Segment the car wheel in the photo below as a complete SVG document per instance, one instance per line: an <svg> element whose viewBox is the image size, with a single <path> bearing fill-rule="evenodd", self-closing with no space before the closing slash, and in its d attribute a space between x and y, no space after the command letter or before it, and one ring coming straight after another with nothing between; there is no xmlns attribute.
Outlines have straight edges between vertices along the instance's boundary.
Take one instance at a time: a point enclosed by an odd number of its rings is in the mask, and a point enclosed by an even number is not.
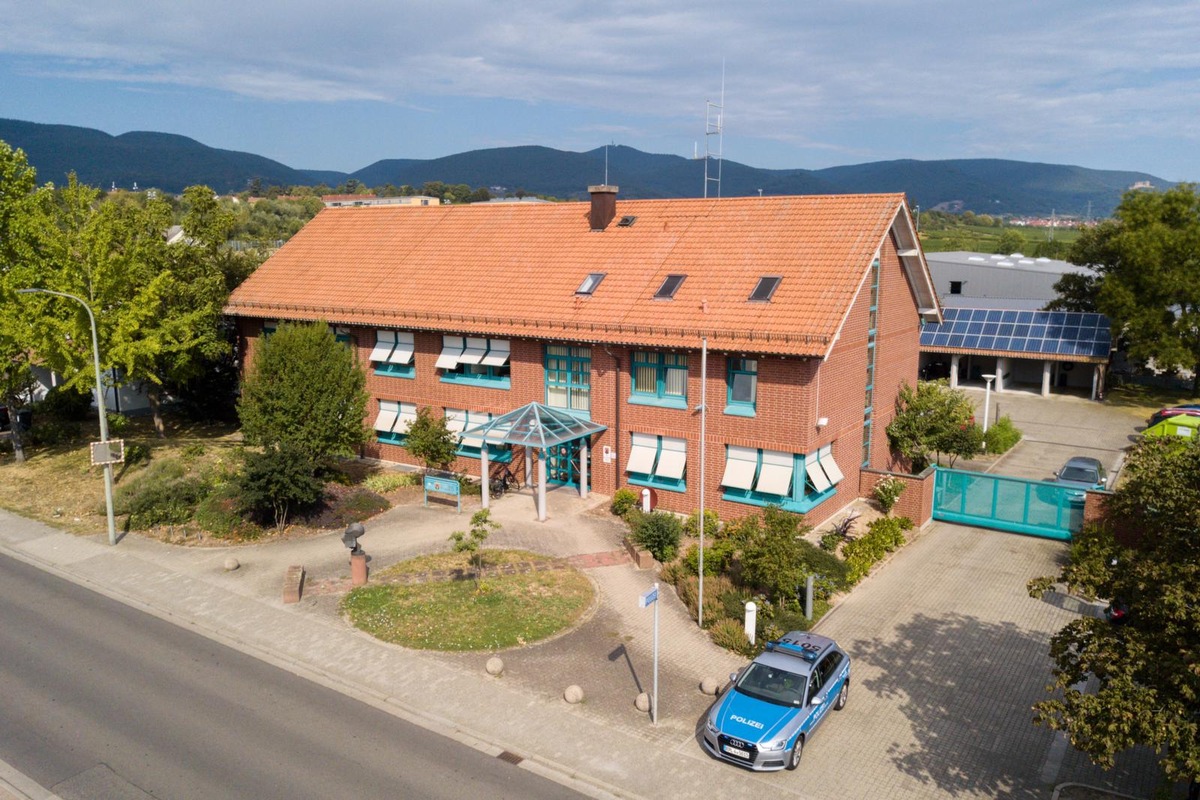
<svg viewBox="0 0 1200 800"><path fill-rule="evenodd" d="M844 683L839 693L834 706L835 710L839 711L845 708L847 702L849 681L847 679Z"/></svg>
<svg viewBox="0 0 1200 800"><path fill-rule="evenodd" d="M804 739L801 734L797 739L795 744L791 751L786 767L789 770L794 770L799 766L802 756L804 744Z"/></svg>

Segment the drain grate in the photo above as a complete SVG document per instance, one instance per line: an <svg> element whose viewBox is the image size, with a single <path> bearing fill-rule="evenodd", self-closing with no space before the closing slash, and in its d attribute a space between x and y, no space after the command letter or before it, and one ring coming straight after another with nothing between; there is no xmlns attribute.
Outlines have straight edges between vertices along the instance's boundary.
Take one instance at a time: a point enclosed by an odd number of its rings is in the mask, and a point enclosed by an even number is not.
<svg viewBox="0 0 1200 800"><path fill-rule="evenodd" d="M524 760L523 757L506 750L500 753L497 758L503 761L516 765L520 764Z"/></svg>

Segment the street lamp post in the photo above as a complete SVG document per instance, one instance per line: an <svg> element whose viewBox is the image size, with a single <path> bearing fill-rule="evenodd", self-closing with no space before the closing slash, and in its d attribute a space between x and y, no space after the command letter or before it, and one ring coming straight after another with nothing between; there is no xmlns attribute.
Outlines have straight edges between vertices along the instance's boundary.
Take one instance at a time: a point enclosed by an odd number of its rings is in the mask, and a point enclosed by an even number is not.
<svg viewBox="0 0 1200 800"><path fill-rule="evenodd" d="M985 398L983 428L983 433L986 434L989 422L989 408L991 385L996 378L996 374L985 374L981 376L985 379Z"/></svg>
<svg viewBox="0 0 1200 800"><path fill-rule="evenodd" d="M97 330L94 314L86 301L78 296L68 293L38 288L16 289L17 294L32 294L37 293L58 296L74 300L84 307L89 317L95 378L95 398L98 410L101 443L108 443L107 409L102 386L102 375L100 365ZM116 545L116 537L113 504L113 482L111 461L103 464L108 537L110 545Z"/></svg>

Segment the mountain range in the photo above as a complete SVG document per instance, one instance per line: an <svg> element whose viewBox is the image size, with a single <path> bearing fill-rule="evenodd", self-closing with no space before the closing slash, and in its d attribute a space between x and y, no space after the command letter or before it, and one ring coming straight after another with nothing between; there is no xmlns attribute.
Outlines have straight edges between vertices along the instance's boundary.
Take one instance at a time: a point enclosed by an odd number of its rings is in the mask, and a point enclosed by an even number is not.
<svg viewBox="0 0 1200 800"><path fill-rule="evenodd" d="M606 181L620 186L621 196L632 198L676 198L708 196L906 192L910 202L923 208L1007 215L1109 216L1124 192L1135 185L1167 188L1171 183L1146 173L996 159L899 160L817 169L760 169L729 160L708 163L711 178L720 170L720 183L705 179L705 161L670 155L645 153L627 146L602 147L586 152L566 152L536 145L477 150L433 159L384 159L352 173L294 168L259 155L213 148L181 135L153 132L130 132L116 136L94 129L0 118L0 140L24 151L40 182L64 183L68 173L75 172L81 182L103 188L155 188L176 194L189 185L204 184L221 193L244 191L255 178L264 186L339 185L352 178L367 186L416 186L432 181L573 199L586 197L586 186Z"/></svg>

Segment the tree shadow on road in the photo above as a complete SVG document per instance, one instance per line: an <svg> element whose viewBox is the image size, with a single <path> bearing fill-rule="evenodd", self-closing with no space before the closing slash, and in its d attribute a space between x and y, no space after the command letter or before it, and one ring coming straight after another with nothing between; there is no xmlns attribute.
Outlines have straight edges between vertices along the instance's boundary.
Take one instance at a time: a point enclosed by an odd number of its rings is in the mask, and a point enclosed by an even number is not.
<svg viewBox="0 0 1200 800"><path fill-rule="evenodd" d="M1047 637L1007 622L997 623L958 613L934 617L919 614L909 622L898 626L895 640L859 640L847 645L859 665L859 686L896 704L911 725L913 739L908 743L893 742L887 754L898 769L921 783L955 797L964 795L1044 800L1057 782L1075 779L1056 764L1079 761L1051 748L1056 734L1032 723L1032 704L1043 698L1051 678ZM1103 782L1120 791L1145 796L1150 792L1143 779L1118 761L1116 769L1103 775ZM1088 770L1089 782L1096 782L1096 772Z"/></svg>

